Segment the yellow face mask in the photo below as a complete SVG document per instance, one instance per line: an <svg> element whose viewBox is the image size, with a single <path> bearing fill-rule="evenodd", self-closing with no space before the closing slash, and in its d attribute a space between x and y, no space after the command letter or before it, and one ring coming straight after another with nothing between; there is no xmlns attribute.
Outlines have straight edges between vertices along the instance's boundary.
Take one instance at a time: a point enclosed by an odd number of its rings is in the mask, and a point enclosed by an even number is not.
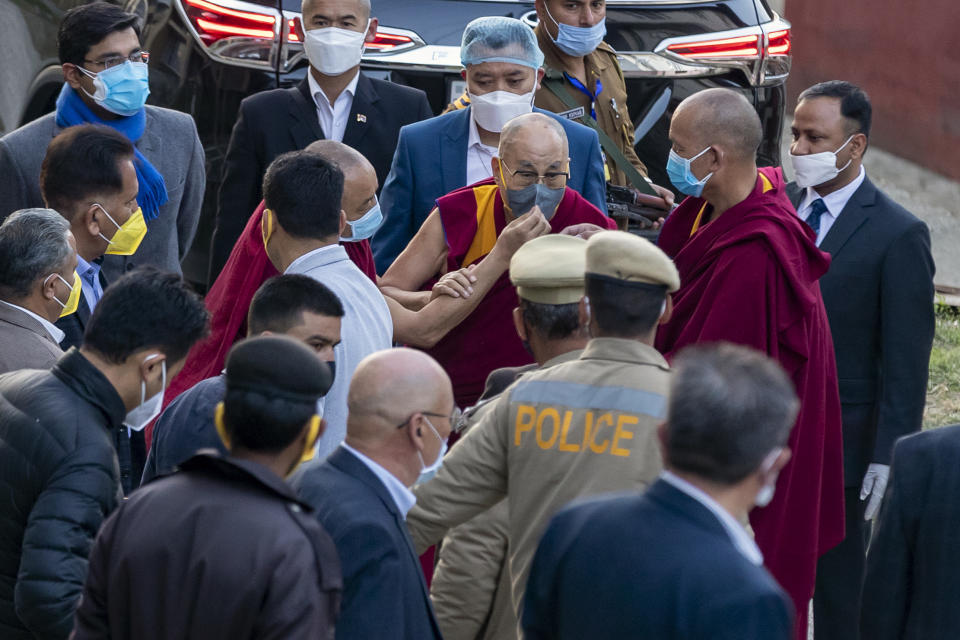
<svg viewBox="0 0 960 640"><path fill-rule="evenodd" d="M123 225L119 225L109 213L100 204L94 203L118 229L109 240L101 232L98 236L108 242L108 247L105 252L106 255L117 255L126 256L133 255L140 245L147 232L147 227L140 207L125 221Z"/></svg>
<svg viewBox="0 0 960 640"><path fill-rule="evenodd" d="M273 212L269 209L265 209L261 219L261 229L263 242L265 250L267 250L268 242L273 232Z"/></svg>
<svg viewBox="0 0 960 640"><path fill-rule="evenodd" d="M64 317L73 314L77 309L79 305L80 295L82 290L81 285L81 279L75 270L73 286L57 273L51 274L44 280L44 287L49 279L55 276L65 284L70 289L70 293L65 303L54 295L54 300L61 305L62 309L59 317Z"/></svg>
<svg viewBox="0 0 960 640"><path fill-rule="evenodd" d="M310 419L305 447L300 459L295 466L288 472L291 473L301 464L314 458L315 454L315 446L318 438L321 424L321 417L318 415L313 415ZM228 450L231 448L231 441L229 435L226 430L224 419L224 414L225 410L224 403L221 402L216 406L214 419L215 427L220 438Z"/></svg>

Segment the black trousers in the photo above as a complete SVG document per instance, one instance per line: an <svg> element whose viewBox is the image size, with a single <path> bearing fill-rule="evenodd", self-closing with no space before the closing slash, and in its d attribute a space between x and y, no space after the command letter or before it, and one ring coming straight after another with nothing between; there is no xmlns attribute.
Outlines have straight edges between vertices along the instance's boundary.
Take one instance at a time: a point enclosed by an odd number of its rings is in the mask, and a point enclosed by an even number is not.
<svg viewBox="0 0 960 640"><path fill-rule="evenodd" d="M863 520L868 499L862 502L859 497L860 486L845 488L845 538L840 544L823 555L818 562L814 598L814 640L859 640L859 618L866 552L871 530L871 524Z"/></svg>

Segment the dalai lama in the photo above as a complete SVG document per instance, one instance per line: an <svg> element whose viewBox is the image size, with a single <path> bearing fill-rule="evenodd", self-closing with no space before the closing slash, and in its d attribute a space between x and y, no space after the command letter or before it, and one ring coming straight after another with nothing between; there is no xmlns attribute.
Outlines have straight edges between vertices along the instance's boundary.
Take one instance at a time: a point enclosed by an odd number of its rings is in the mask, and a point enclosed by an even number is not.
<svg viewBox="0 0 960 640"><path fill-rule="evenodd" d="M670 129L671 148L667 171L675 187L688 196L665 222L658 244L676 262L682 286L674 296L673 316L659 331L655 346L668 358L689 343L727 341L753 347L777 360L791 377L802 404L789 441L793 459L781 472L772 500L751 512L751 522L767 568L793 599L797 615L796 638L805 640L808 604L813 592L817 558L844 538L841 419L837 376L831 336L818 282L830 265L830 257L816 248L814 233L797 217L784 191L784 182L780 168L756 168L755 156L762 137L761 123L752 105L741 94L725 89L708 89L686 99L675 110Z"/></svg>
<svg viewBox="0 0 960 640"><path fill-rule="evenodd" d="M553 119L538 112L517 116L505 125L500 136L498 155L491 160L493 178L464 187L438 199L437 205L413 239L381 279L381 290L414 310L430 300L430 286L442 278L449 278L480 262L490 253L505 230L512 232L520 225L526 226L524 236L559 232L572 225L588 223L611 229L616 225L594 206L566 185L569 169L568 143L563 128ZM482 393L487 375L495 368L528 364L534 361L514 331L511 313L517 302L516 293L505 272L472 313L428 352L440 362L452 379L457 403L461 407L473 404Z"/></svg>

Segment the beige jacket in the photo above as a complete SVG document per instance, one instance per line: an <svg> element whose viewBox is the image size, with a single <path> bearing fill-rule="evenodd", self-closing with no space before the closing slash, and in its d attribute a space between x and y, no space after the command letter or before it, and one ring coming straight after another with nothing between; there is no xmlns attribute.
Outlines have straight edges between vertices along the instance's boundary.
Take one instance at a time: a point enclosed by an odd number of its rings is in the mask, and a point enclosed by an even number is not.
<svg viewBox="0 0 960 640"><path fill-rule="evenodd" d="M407 516L407 524L419 553L439 541L449 529L465 522L509 495L509 561L514 609L518 611L533 555L542 533L554 513L574 499L614 491L644 489L655 480L663 465L655 431L665 416L670 368L654 348L636 341L611 338L593 338L579 359L525 375L493 402L477 424L448 454L434 480L416 488L417 503Z"/></svg>

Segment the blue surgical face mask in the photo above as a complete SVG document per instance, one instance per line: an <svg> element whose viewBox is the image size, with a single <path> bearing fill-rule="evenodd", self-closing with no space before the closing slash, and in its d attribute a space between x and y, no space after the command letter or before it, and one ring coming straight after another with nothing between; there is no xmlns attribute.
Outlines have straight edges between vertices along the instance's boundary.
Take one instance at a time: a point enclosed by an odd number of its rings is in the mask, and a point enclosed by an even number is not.
<svg viewBox="0 0 960 640"><path fill-rule="evenodd" d="M352 237L341 237L340 240L347 242L358 242L372 237L382 224L383 218L379 203L376 199L374 205L362 217L357 220L352 222L348 220L346 224L351 228Z"/></svg>
<svg viewBox="0 0 960 640"><path fill-rule="evenodd" d="M421 466L421 471L416 484L421 484L428 481L434 477L441 466L448 447L447 441L440 436L439 433L428 419L424 415L424 419L434 434L441 442L441 448L435 461L428 466L424 464L423 458L419 451L417 453L420 458Z"/></svg>
<svg viewBox="0 0 960 640"><path fill-rule="evenodd" d="M691 170L691 163L712 148L709 146L689 159L680 157L673 149L670 150L666 168L670 181L677 190L686 195L700 197L704 187L714 173L707 174L702 180L697 180Z"/></svg>
<svg viewBox="0 0 960 640"><path fill-rule="evenodd" d="M573 57L581 57L592 53L600 44L606 34L605 23L605 18L592 27L580 27L559 23L550 13L545 3L544 7L548 17L558 26L558 35L555 39L551 36L552 40L561 51Z"/></svg>
<svg viewBox="0 0 960 640"><path fill-rule="evenodd" d="M100 106L110 112L122 116L132 116L143 108L149 94L148 67L146 63L128 61L112 67L98 73L94 73L78 66L79 70L93 79L95 90L93 94L85 93Z"/></svg>

